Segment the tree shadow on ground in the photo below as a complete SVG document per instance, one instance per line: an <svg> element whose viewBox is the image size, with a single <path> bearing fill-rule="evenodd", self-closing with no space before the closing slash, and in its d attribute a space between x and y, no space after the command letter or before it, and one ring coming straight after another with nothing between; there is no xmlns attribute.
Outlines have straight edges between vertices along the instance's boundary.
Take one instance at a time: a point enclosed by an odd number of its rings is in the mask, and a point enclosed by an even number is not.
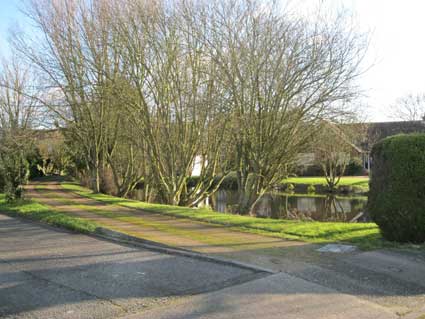
<svg viewBox="0 0 425 319"><path fill-rule="evenodd" d="M190 258L149 251L126 245L120 245L86 236L53 230L48 227L25 223L7 217L0 224L0 247L9 247L2 250L0 266L0 299L2 303L0 314L17 316L30 314L40 318L62 316L65 311L72 311L72 315L83 317L88 310L95 318L115 317L124 310L130 312L143 310L147 305L155 305L177 297L198 294L249 281L265 275L237 267ZM294 297L304 294L319 296L335 295L336 291L361 297L370 296L378 298L397 297L402 301L423 299L425 292L425 284L402 279L395 270L394 275L368 269L351 262L352 258L362 253L335 256L319 254L316 250L318 245L306 244L301 246L258 248L246 247L237 252L216 254L221 257L243 260L244 255L255 256L263 260L267 259L276 270L281 270L295 278L320 284L313 290L306 290L305 286L295 287L274 286L273 290L261 288L248 291L237 290L235 296L216 296L214 301L218 303L213 307L200 301L195 312L231 311L232 305L228 298L256 297L260 300L277 297Z"/></svg>

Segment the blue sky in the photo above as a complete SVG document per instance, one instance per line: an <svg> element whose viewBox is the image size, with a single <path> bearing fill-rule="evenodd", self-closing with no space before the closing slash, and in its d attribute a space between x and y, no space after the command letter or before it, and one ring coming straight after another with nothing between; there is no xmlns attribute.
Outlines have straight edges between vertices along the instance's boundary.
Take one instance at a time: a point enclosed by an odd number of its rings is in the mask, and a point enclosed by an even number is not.
<svg viewBox="0 0 425 319"><path fill-rule="evenodd" d="M425 28L425 0L388 0L384 1L374 0L292 0L290 4L298 6L303 10L310 10L316 7L319 2L331 8L338 8L342 6L353 12L358 25L361 30L371 32L371 41L365 63L373 66L362 78L360 82L362 88L366 94L365 102L368 106L368 120L383 121L390 119L389 106L394 103L397 97L410 93L425 91L425 40L424 36ZM18 24L25 27L25 17L19 12L18 7L22 4L21 0L0 0L0 55L8 54L7 41L8 27Z"/></svg>
<svg viewBox="0 0 425 319"><path fill-rule="evenodd" d="M8 41L7 43L8 36L8 32L9 28L14 26L17 24L22 25L25 20L25 16L18 10L22 3L20 0L0 0L0 54L4 55L8 53Z"/></svg>

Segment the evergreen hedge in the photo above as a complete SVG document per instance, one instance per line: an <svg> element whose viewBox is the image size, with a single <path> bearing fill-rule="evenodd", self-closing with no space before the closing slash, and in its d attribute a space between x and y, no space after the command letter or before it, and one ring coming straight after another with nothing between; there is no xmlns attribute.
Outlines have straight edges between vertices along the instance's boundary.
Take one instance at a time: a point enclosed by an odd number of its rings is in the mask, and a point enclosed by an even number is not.
<svg viewBox="0 0 425 319"><path fill-rule="evenodd" d="M368 206L368 210L372 218L380 227L383 237L392 241L418 243L425 243L425 134L403 134L386 138L377 143L372 150L372 165Z"/></svg>

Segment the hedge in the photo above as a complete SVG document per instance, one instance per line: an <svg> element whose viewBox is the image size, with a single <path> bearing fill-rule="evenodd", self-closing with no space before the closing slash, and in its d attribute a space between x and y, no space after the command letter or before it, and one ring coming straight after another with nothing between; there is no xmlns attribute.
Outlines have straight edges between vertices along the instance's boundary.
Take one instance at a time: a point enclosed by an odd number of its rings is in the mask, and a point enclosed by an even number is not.
<svg viewBox="0 0 425 319"><path fill-rule="evenodd" d="M425 243L425 134L403 134L386 138L377 143L372 150L372 165L368 206L368 210L372 218L380 227L383 237L392 241L418 243Z"/></svg>

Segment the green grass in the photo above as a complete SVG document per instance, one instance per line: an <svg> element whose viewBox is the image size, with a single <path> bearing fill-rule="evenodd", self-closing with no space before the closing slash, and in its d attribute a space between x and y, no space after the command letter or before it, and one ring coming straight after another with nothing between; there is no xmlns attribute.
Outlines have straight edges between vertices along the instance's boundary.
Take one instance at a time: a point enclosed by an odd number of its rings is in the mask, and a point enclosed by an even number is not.
<svg viewBox="0 0 425 319"><path fill-rule="evenodd" d="M5 199L4 194L0 194L0 212L13 217L22 217L67 229L84 233L93 233L98 226L94 223L80 218L73 217L56 212L49 207L31 200L22 200L12 203L8 203Z"/></svg>
<svg viewBox="0 0 425 319"><path fill-rule="evenodd" d="M83 196L106 203L144 210L157 213L220 225L225 225L234 229L276 237L299 240L316 243L335 242L343 242L355 244L364 249L371 249L385 247L394 245L382 239L377 225L373 223L352 223L330 222L317 222L286 220L282 220L235 215L215 212L209 209L204 208L198 209L183 207L149 203L115 197L103 194L96 194L85 188L75 183L63 183L62 186L66 189L73 191Z"/></svg>
<svg viewBox="0 0 425 319"><path fill-rule="evenodd" d="M369 177L365 176L345 176L340 179L338 186L351 186L360 188L365 190L369 190ZM311 185L326 185L326 181L325 177L292 177L287 179L282 182L285 183L298 184Z"/></svg>

